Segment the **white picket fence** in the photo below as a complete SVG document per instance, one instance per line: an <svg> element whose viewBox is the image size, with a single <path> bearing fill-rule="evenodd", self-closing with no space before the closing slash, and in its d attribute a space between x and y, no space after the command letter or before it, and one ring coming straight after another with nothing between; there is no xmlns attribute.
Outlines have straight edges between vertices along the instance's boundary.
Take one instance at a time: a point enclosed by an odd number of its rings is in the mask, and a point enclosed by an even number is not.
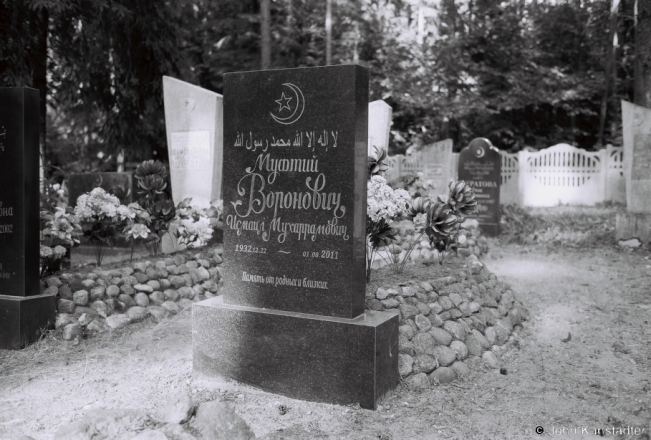
<svg viewBox="0 0 651 440"><path fill-rule="evenodd" d="M609 201L625 203L625 180L623 166L623 148L610 146L596 152L588 152L566 144L560 144L537 152L521 151L512 155L502 151L500 203L505 204L518 204L522 206L543 207L562 204L579 205L593 205L597 203ZM414 174L424 169L428 165L423 162L420 153L408 156L401 155L389 156L387 163L389 167L385 177L390 181L405 175ZM453 153L449 165L456 180L458 165L458 153Z"/></svg>

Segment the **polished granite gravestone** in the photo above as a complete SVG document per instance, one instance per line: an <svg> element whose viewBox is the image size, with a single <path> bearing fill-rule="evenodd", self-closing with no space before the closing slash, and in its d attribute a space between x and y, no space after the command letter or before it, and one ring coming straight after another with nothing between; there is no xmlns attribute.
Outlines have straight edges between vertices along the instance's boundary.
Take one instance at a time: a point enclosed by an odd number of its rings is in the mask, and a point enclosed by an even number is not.
<svg viewBox="0 0 651 440"><path fill-rule="evenodd" d="M651 244L651 110L622 100L622 116L624 151L624 172L626 188L627 213L617 213L615 233L617 240L627 240L633 238L639 239L642 243Z"/></svg>
<svg viewBox="0 0 651 440"><path fill-rule="evenodd" d="M300 399L343 404L358 403L365 408L376 408L380 397L397 385L398 313L364 311L365 287L365 241L368 114L368 70L359 66L349 65L225 74L224 79L224 177L223 182L224 206L224 295L194 304L193 311L193 369L198 375L229 377L272 392Z"/></svg>
<svg viewBox="0 0 651 440"><path fill-rule="evenodd" d="M211 201L221 198L221 190L223 159L223 100L221 95L175 78L163 76L163 85L166 129L169 157L172 194L175 206L185 199L191 197L194 205L208 207Z"/></svg>
<svg viewBox="0 0 651 440"><path fill-rule="evenodd" d="M423 181L431 181L434 189L434 194L447 194L448 190L448 186L452 178L452 171L450 167L452 156L453 143L451 139L447 139L423 147L421 154L422 162Z"/></svg>
<svg viewBox="0 0 651 440"><path fill-rule="evenodd" d="M37 90L26 88L0 88L0 349L21 349L38 338L41 331L53 326L55 317L55 295L41 295L39 283L39 156L39 95Z"/></svg>
<svg viewBox="0 0 651 440"><path fill-rule="evenodd" d="M460 152L458 164L458 180L466 181L474 189L477 202L477 208L474 214L467 216L478 220L480 229L487 235L496 236L500 233L500 196L501 174L501 156L497 148L493 147L489 140L484 138L475 138Z"/></svg>

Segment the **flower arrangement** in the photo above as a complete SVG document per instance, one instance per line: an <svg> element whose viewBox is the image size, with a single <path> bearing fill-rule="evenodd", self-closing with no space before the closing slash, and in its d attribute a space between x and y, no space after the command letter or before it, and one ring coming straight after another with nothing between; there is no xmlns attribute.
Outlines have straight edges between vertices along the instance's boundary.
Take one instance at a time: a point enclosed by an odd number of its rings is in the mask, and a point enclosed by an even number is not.
<svg viewBox="0 0 651 440"><path fill-rule="evenodd" d="M206 209L192 205L192 198L185 198L176 208L176 216L174 220L169 226L169 232L174 238L176 249L181 250L187 248L195 248L204 246L209 242L212 237L213 231L213 226L219 221L221 200L212 202L210 207Z"/></svg>
<svg viewBox="0 0 651 440"><path fill-rule="evenodd" d="M159 161L155 160L148 160L142 162L135 171L134 176L137 180L139 198L138 203L149 215L148 229L150 230L151 236L149 240L145 242L150 254L154 255L159 253L161 237L169 230L170 224L175 218L175 206L168 193L168 188L167 179L168 175L166 167ZM141 236L145 230L138 226Z"/></svg>
<svg viewBox="0 0 651 440"><path fill-rule="evenodd" d="M62 260L70 248L79 244L82 233L82 229L78 219L67 210L61 207L57 207L54 213L47 211L41 211L41 224L44 226L40 233L40 239L41 243L40 252L40 271L41 277L54 272L59 269Z"/></svg>
<svg viewBox="0 0 651 440"><path fill-rule="evenodd" d="M134 202L126 206L130 209L133 215L129 217L125 226L122 232L125 238L132 242L131 253L131 260L133 257L134 245L136 241L142 242L152 256L155 252L161 237L152 234L148 226L152 221L148 212L142 208L139 204Z"/></svg>
<svg viewBox="0 0 651 440"><path fill-rule="evenodd" d="M111 241L120 234L120 230L131 220L137 215L128 206L122 205L117 197L108 193L103 189L98 187L93 189L90 193L82 194L77 200L74 212L82 226L83 234L94 245L97 264L99 266L102 260L104 251L106 246L111 246Z"/></svg>

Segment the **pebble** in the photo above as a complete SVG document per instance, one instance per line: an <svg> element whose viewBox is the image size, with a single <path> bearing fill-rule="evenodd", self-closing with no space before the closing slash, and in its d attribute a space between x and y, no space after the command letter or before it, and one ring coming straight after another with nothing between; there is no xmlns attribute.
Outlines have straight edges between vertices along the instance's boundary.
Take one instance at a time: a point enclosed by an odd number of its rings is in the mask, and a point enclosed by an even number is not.
<svg viewBox="0 0 651 440"><path fill-rule="evenodd" d="M127 308L133 307L137 305L134 299L129 295L123 294L118 295L118 300L123 303L124 303Z"/></svg>
<svg viewBox="0 0 651 440"><path fill-rule="evenodd" d="M433 348L433 352L434 356L438 362L442 366L449 366L457 360L457 356L454 350L446 346L439 345Z"/></svg>
<svg viewBox="0 0 651 440"><path fill-rule="evenodd" d="M431 354L435 353L436 344L434 339L431 334L427 333L417 333L411 340L414 346L417 355L422 354Z"/></svg>
<svg viewBox="0 0 651 440"><path fill-rule="evenodd" d="M163 292L157 291L153 291L149 296L149 300L150 304L156 305L159 306L163 304L166 300L166 298Z"/></svg>
<svg viewBox="0 0 651 440"><path fill-rule="evenodd" d="M69 324L73 324L73 323L77 322L77 320L73 315L66 313L60 313L56 315L55 322L55 329L60 329L58 328L64 327Z"/></svg>
<svg viewBox="0 0 651 440"><path fill-rule="evenodd" d="M198 406L194 420L191 421L192 427L200 433L200 438L220 440L251 440L256 438L252 430L240 416L229 406L222 402L213 401L202 403Z"/></svg>
<svg viewBox="0 0 651 440"><path fill-rule="evenodd" d="M111 315L112 311L106 303L102 301L98 300L98 301L93 302L90 307L92 309L95 311L101 316L105 318Z"/></svg>
<svg viewBox="0 0 651 440"><path fill-rule="evenodd" d="M453 363L450 367L456 374L457 378L462 378L468 376L470 373L470 369L467 364L461 361L458 361Z"/></svg>
<svg viewBox="0 0 651 440"><path fill-rule="evenodd" d="M62 339L65 340L72 340L76 338L80 338L82 334L81 327L79 324L67 324L67 325L63 327Z"/></svg>
<svg viewBox="0 0 651 440"><path fill-rule="evenodd" d="M398 370L400 377L406 377L412 373L414 360L413 357L408 354L398 353Z"/></svg>
<svg viewBox="0 0 651 440"><path fill-rule="evenodd" d="M172 398L163 411L163 421L170 423L181 424L187 422L194 413L194 405L190 397L187 392L180 392Z"/></svg>
<svg viewBox="0 0 651 440"><path fill-rule="evenodd" d="M118 329L123 327L130 323L130 319L127 315L123 314L115 314L106 318L106 323L109 328L114 329Z"/></svg>
<svg viewBox="0 0 651 440"><path fill-rule="evenodd" d="M455 321L448 321L444 323L443 328L449 333L456 339L461 341L465 340L466 336L467 336L465 327L459 323Z"/></svg>
<svg viewBox="0 0 651 440"><path fill-rule="evenodd" d="M135 295L134 300L138 306L142 307L146 307L150 305L149 297L146 293L140 292L139 292Z"/></svg>
<svg viewBox="0 0 651 440"><path fill-rule="evenodd" d="M465 344L467 348L468 354L476 356L482 356L483 347L479 340L474 334L474 333L466 337ZM488 346L488 342L486 345Z"/></svg>
<svg viewBox="0 0 651 440"><path fill-rule="evenodd" d="M155 322L160 322L164 319L169 315L169 312L164 308L160 306L149 306L148 309Z"/></svg>
<svg viewBox="0 0 651 440"><path fill-rule="evenodd" d="M165 301L161 303L161 306L171 313L176 314L180 312L181 310L180 306L176 303L171 301Z"/></svg>
<svg viewBox="0 0 651 440"><path fill-rule="evenodd" d="M499 363L497 358L494 353L490 351L485 351L482 356L482 359L486 365L490 368L497 368L499 367Z"/></svg>
<svg viewBox="0 0 651 440"><path fill-rule="evenodd" d="M461 361L465 359L468 355L469 351L466 345L462 342L458 340L454 340L450 345L450 347L456 354L457 359Z"/></svg>
<svg viewBox="0 0 651 440"><path fill-rule="evenodd" d="M193 301L189 299L185 298L181 298L178 302L179 307L180 307L185 310L186 309L191 308L193 304Z"/></svg>
<svg viewBox="0 0 651 440"><path fill-rule="evenodd" d="M76 306L84 306L88 305L89 301L89 292L86 290L79 290L73 293L73 300Z"/></svg>
<svg viewBox="0 0 651 440"><path fill-rule="evenodd" d="M418 373L410 376L405 381L409 388L415 390L421 390L430 389L431 385L429 377L424 373Z"/></svg>
<svg viewBox="0 0 651 440"><path fill-rule="evenodd" d="M452 335L445 330L441 328L433 327L427 332L432 335L435 341L436 345L440 345L449 346L452 341Z"/></svg>
<svg viewBox="0 0 651 440"><path fill-rule="evenodd" d="M415 316L414 321L419 331L427 331L432 328L432 324L428 318L421 314Z"/></svg>
<svg viewBox="0 0 651 440"><path fill-rule="evenodd" d="M447 384L453 382L457 377L455 370L446 366L442 366L433 371L429 376L432 383L441 384Z"/></svg>
<svg viewBox="0 0 651 440"><path fill-rule="evenodd" d="M413 369L414 373L429 373L439 366L434 356L426 354L421 354L416 356L414 360Z"/></svg>
<svg viewBox="0 0 651 440"><path fill-rule="evenodd" d="M91 332L103 332L109 329L104 319L98 319L89 323L86 327L87 330Z"/></svg>
<svg viewBox="0 0 651 440"><path fill-rule="evenodd" d="M58 313L66 313L70 314L74 313L75 309L75 304L73 301L62 298L58 300L57 305L57 309Z"/></svg>
<svg viewBox="0 0 651 440"><path fill-rule="evenodd" d="M145 320L149 315L149 311L145 307L135 306L127 309L126 314L132 322L139 322Z"/></svg>
<svg viewBox="0 0 651 440"><path fill-rule="evenodd" d="M144 284L137 284L132 287L138 292L151 293L154 291L154 290L152 286Z"/></svg>

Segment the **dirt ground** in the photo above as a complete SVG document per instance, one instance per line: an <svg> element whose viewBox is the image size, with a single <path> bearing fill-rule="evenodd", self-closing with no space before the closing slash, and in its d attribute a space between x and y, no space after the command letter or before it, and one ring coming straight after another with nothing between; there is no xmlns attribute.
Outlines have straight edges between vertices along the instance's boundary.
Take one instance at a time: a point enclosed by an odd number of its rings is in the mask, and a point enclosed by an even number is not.
<svg viewBox="0 0 651 440"><path fill-rule="evenodd" d="M195 402L216 399L230 402L261 439L519 439L540 438L535 429L541 427L554 438L618 438L649 439L651 427L651 252L639 250L629 252L610 245L587 249L567 248L552 251L542 246L501 245L493 239L490 253L481 260L502 280L508 282L531 313L531 318L518 333L515 346L502 354L503 370L474 369L468 378L418 394L401 386L385 398L379 411L304 402L269 394L231 382L209 383L192 377L191 319L189 310L159 324L144 322L76 344L48 337L20 352L0 351L0 439L14 439L25 433L39 440L52 439L59 425L78 419L89 408L134 408L158 415L167 400L181 389L189 390ZM278 406L289 408L283 416Z"/></svg>

